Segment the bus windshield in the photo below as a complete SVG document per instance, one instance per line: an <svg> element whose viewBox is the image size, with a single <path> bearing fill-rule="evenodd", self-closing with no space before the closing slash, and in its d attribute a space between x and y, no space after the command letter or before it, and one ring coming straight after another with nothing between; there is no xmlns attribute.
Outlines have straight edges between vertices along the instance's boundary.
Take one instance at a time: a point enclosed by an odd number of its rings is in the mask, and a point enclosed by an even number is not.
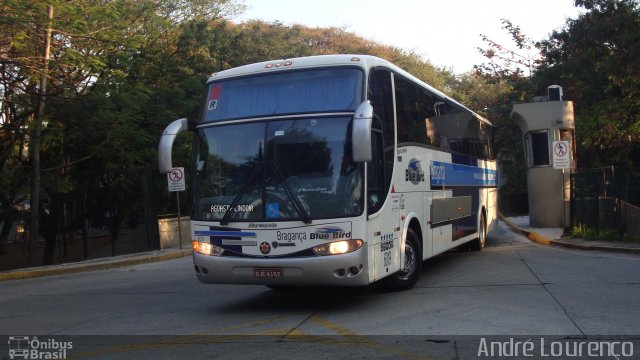
<svg viewBox="0 0 640 360"><path fill-rule="evenodd" d="M195 218L205 220L261 221L305 220L357 216L363 212L363 165L351 162L350 122L352 117L319 117L312 118L270 121L215 126L199 129L196 160L195 205Z"/></svg>
<svg viewBox="0 0 640 360"><path fill-rule="evenodd" d="M287 114L332 112L341 111L354 111L361 101L363 85L363 74L361 70L354 68L334 68L299 71L276 72L264 75L225 80L211 83L208 88L207 98L205 105L203 122L212 122L235 119Z"/></svg>

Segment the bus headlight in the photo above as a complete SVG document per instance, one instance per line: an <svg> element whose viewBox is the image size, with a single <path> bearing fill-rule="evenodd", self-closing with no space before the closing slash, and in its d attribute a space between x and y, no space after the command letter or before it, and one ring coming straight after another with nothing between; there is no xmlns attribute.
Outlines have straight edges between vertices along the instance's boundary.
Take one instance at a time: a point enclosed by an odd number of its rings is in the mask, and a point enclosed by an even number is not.
<svg viewBox="0 0 640 360"><path fill-rule="evenodd" d="M212 244L193 240L192 243L192 248L195 252L206 255L221 256L224 251L224 249Z"/></svg>
<svg viewBox="0 0 640 360"><path fill-rule="evenodd" d="M334 255L343 254L355 251L362 247L363 243L363 240L357 239L351 240L345 240L328 243L316 246L312 248L313 252L318 255Z"/></svg>

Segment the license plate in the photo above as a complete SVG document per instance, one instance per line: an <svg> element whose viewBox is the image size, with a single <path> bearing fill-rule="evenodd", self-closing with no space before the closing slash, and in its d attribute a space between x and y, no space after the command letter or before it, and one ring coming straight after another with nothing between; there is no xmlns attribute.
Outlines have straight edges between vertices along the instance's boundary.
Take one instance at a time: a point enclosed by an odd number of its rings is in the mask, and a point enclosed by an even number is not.
<svg viewBox="0 0 640 360"><path fill-rule="evenodd" d="M283 276L283 272L281 268L254 268L254 276L258 278L273 278L271 279L279 278Z"/></svg>

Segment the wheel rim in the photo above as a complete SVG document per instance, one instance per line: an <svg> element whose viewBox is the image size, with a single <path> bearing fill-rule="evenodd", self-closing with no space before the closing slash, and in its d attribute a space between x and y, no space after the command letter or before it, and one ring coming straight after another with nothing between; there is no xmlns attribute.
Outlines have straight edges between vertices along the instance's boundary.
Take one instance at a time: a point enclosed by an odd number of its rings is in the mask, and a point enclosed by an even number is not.
<svg viewBox="0 0 640 360"><path fill-rule="evenodd" d="M481 221L480 236L480 246L482 249L485 245L486 237L486 229L484 217L483 216Z"/></svg>
<svg viewBox="0 0 640 360"><path fill-rule="evenodd" d="M400 280L408 280L412 276L415 271L416 263L416 254L415 250L410 242L405 243L405 265L400 274L399 277Z"/></svg>

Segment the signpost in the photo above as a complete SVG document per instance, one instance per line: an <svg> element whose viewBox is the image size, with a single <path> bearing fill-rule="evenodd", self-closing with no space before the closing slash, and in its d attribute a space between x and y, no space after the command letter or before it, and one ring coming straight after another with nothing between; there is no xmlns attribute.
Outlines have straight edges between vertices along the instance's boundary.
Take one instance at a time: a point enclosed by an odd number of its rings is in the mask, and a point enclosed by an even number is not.
<svg viewBox="0 0 640 360"><path fill-rule="evenodd" d="M182 167L175 167L167 174L168 188L170 192L176 192L177 201L178 217L178 233L179 247L182 251L181 223L180 202L179 196L179 192L185 191L186 187L185 183L184 168Z"/></svg>
<svg viewBox="0 0 640 360"><path fill-rule="evenodd" d="M565 230L567 226L566 221L566 213L565 180L565 169L571 169L571 147L570 141L553 141L552 157L553 165L553 169L562 169L563 177L563 186L562 190L563 198L563 222L562 226Z"/></svg>

